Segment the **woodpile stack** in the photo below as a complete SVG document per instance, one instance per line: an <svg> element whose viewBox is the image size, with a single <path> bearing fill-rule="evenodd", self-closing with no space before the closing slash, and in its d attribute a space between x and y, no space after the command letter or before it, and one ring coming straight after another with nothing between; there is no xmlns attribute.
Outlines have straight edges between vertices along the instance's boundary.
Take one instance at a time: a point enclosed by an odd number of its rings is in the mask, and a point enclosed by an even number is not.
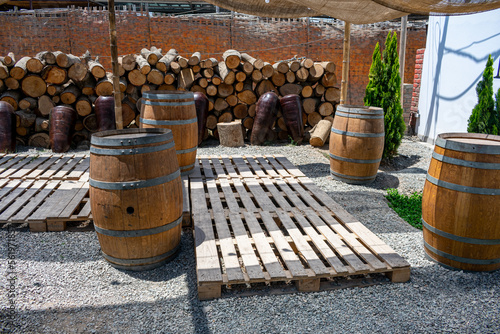
<svg viewBox="0 0 500 334"><path fill-rule="evenodd" d="M272 64L235 50L226 50L221 59L211 58L203 59L200 51L184 58L174 48L165 53L153 46L151 49L142 49L138 54L119 57L120 87L122 98L124 127L138 127L142 92L153 90L183 90L203 93L207 96L209 103L206 138L210 135L217 137L217 123L240 120L248 135L252 128L255 115L256 101L266 92L273 91L281 97L290 94L298 94L301 98L304 112L302 118L306 131L323 119L332 117L340 98L335 64L331 62L316 62L307 58L279 62ZM18 142L29 145L48 146L49 115L52 108L58 105L72 106L78 114L73 141L74 145L87 144L91 133L97 131L94 110L94 102L98 96L113 96L112 75L101 65L98 58L92 58L88 52L81 57L61 52L42 51L32 57L17 57L12 53L0 58L0 100L10 103L16 109ZM275 125L276 138L285 139L289 138L283 118L279 112Z"/></svg>

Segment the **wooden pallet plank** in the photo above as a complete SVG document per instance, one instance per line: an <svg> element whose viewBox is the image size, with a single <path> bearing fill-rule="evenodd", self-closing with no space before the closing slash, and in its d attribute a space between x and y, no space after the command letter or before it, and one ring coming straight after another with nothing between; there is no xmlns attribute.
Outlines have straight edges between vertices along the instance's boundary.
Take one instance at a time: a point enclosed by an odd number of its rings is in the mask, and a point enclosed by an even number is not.
<svg viewBox="0 0 500 334"><path fill-rule="evenodd" d="M61 182L60 186L55 190L39 208L28 217L28 221L40 221L45 220L48 218L57 218L81 187L81 183L76 182L72 181L64 181L66 182Z"/></svg>
<svg viewBox="0 0 500 334"><path fill-rule="evenodd" d="M0 212L1 212L9 206L21 195L31 186L33 182L32 180L27 180L29 181L24 181L21 183L14 189L4 196L0 201Z"/></svg>
<svg viewBox="0 0 500 334"><path fill-rule="evenodd" d="M216 179L228 178L228 176L225 171L218 157L211 156L210 159L213 167L215 171L214 175Z"/></svg>
<svg viewBox="0 0 500 334"><path fill-rule="evenodd" d="M291 176L287 171L284 166L277 161L276 160L274 157L270 156L266 156L266 157L269 162L276 170L281 177L291 177Z"/></svg>
<svg viewBox="0 0 500 334"><path fill-rule="evenodd" d="M267 176L275 178L280 177L280 176L273 168L271 164L267 161L265 157L261 156L257 156L256 158L259 163L265 171Z"/></svg>
<svg viewBox="0 0 500 334"><path fill-rule="evenodd" d="M266 236L254 214L249 212L243 212L246 224L250 232L256 248L260 258L267 272L272 279L283 279L287 277L287 276L269 243Z"/></svg>
<svg viewBox="0 0 500 334"><path fill-rule="evenodd" d="M215 180L207 180L206 183L207 189L210 197L213 215L214 215L215 224L225 269L229 282L240 282L244 281L243 273L242 273L237 254L229 228L222 204L220 199L219 194Z"/></svg>
<svg viewBox="0 0 500 334"><path fill-rule="evenodd" d="M2 165L7 162L13 158L17 156L17 154L3 154L3 155L0 159L0 169L1 171L3 167Z"/></svg>
<svg viewBox="0 0 500 334"><path fill-rule="evenodd" d="M37 178L43 173L50 167L58 160L64 155L60 154L58 155L53 155L41 165L39 166L33 171L25 176L26 179L33 179Z"/></svg>
<svg viewBox="0 0 500 334"><path fill-rule="evenodd" d="M91 214L91 204L90 200L88 200L80 211L77 215L77 218L80 219L89 218L89 217Z"/></svg>
<svg viewBox="0 0 500 334"><path fill-rule="evenodd" d="M249 212L257 212L258 210L240 179L233 179L232 182L234 186L245 209Z"/></svg>
<svg viewBox="0 0 500 334"><path fill-rule="evenodd" d="M21 210L9 219L10 222L26 222L30 214L36 209L38 205L44 201L52 192L57 186L61 181L48 181L45 185Z"/></svg>
<svg viewBox="0 0 500 334"><path fill-rule="evenodd" d="M289 270L292 274L294 278L305 277L309 276L298 257L294 252L292 248L285 238L283 234L272 217L270 213L266 211L262 211L261 214L262 219L270 236L271 236L277 249Z"/></svg>
<svg viewBox="0 0 500 334"><path fill-rule="evenodd" d="M67 174L64 178L66 180L79 180L79 179L83 174L89 170L90 166L90 157L86 156L84 156L75 167L74 169Z"/></svg>
<svg viewBox="0 0 500 334"><path fill-rule="evenodd" d="M229 212L229 217L234 235L238 248L245 270L250 280L263 279L265 278L264 274L261 267L251 243L246 230L244 226L239 213Z"/></svg>
<svg viewBox="0 0 500 334"><path fill-rule="evenodd" d="M302 228L306 234L310 237L312 241L318 250L337 273L346 273L349 271L346 267L328 245L321 235L316 231L300 211L296 209L293 210L295 219Z"/></svg>
<svg viewBox="0 0 500 334"><path fill-rule="evenodd" d="M323 263L316 253L305 239L301 232L297 227L288 214L282 210L278 210L277 214L283 225L292 239L298 251L306 260L309 267L313 270L316 275L328 275L331 273L328 269Z"/></svg>
<svg viewBox="0 0 500 334"><path fill-rule="evenodd" d="M264 170L263 170L261 165L256 161L256 157L254 156L244 156L252 169L254 174L261 178L264 178L268 176Z"/></svg>
<svg viewBox="0 0 500 334"><path fill-rule="evenodd" d="M200 158L200 162L204 173L204 177L207 178L214 178L215 176L212 170L212 166L210 162L208 157L206 158Z"/></svg>
<svg viewBox="0 0 500 334"><path fill-rule="evenodd" d="M223 165L227 172L230 178L238 178L239 176L234 167L231 159L227 156L221 156L221 159L223 163Z"/></svg>
<svg viewBox="0 0 500 334"><path fill-rule="evenodd" d="M0 167L0 178L5 178L11 174L15 172L20 168L30 162L30 160L26 159L27 155L17 155L17 156L7 162Z"/></svg>
<svg viewBox="0 0 500 334"><path fill-rule="evenodd" d="M308 219L325 238L328 242L333 248L352 268L354 272L367 272L370 268L363 262L360 259L340 238L338 234L336 234L313 210L309 209L308 210L304 210L304 214Z"/></svg>
<svg viewBox="0 0 500 334"><path fill-rule="evenodd" d="M200 164L198 157L197 157L195 161L195 165L193 169L193 171L189 176L189 178L200 178L202 177L201 173Z"/></svg>
<svg viewBox="0 0 500 334"><path fill-rule="evenodd" d="M38 177L41 179L50 179L59 169L63 168L66 163L73 157L71 156L63 156L63 157L53 164L44 172Z"/></svg>
<svg viewBox="0 0 500 334"><path fill-rule="evenodd" d="M227 179L221 178L220 180L219 178L220 185L223 191L225 200L226 200L226 204L229 210L230 211L237 212L241 211L238 203L234 195L233 191L229 182Z"/></svg>
<svg viewBox="0 0 500 334"><path fill-rule="evenodd" d="M78 182L80 183L75 183L75 188L78 188L79 184L81 184L80 188L78 190L75 194L75 195L62 211L60 213L57 218L65 218L70 219L73 214L81 203L86 196L87 198L89 191L89 185L88 183L84 183Z"/></svg>
<svg viewBox="0 0 500 334"><path fill-rule="evenodd" d="M274 199L278 204L280 208L286 211L291 211L292 207L287 200L283 197L281 193L276 187L272 180L273 179L266 178L262 178L261 181L267 189L268 191Z"/></svg>
<svg viewBox="0 0 500 334"><path fill-rule="evenodd" d="M41 155L41 156L30 158L31 160L30 162L9 176L10 179L21 178L25 177L28 174L32 171L51 157L51 155Z"/></svg>
<svg viewBox="0 0 500 334"><path fill-rule="evenodd" d="M287 158L282 155L274 155L274 158L286 169L288 173L295 177L305 177L306 175L300 171L300 169L289 161Z"/></svg>
<svg viewBox="0 0 500 334"><path fill-rule="evenodd" d="M4 187L10 180L8 179L0 179L0 189Z"/></svg>
<svg viewBox="0 0 500 334"><path fill-rule="evenodd" d="M274 211L277 209L276 207L269 198L268 194L264 191L256 179L252 178L247 178L243 180L245 181L244 182L249 189L252 194L253 194L254 198L262 210L267 211Z"/></svg>
<svg viewBox="0 0 500 334"><path fill-rule="evenodd" d="M205 192L203 183L201 179L191 179L190 188L191 201L198 204L192 207L195 239L195 245L197 278L199 283L222 282L222 276L218 253L211 219L206 202Z"/></svg>
<svg viewBox="0 0 500 334"><path fill-rule="evenodd" d="M10 180L5 186L0 189L0 199L1 199L6 196L11 192L17 188L22 181L20 180Z"/></svg>
<svg viewBox="0 0 500 334"><path fill-rule="evenodd" d="M76 155L71 159L69 160L67 164L66 164L60 169L52 176L52 179L65 179L65 178L69 173L72 169L74 167L85 158L81 155Z"/></svg>
<svg viewBox="0 0 500 334"><path fill-rule="evenodd" d="M296 207L301 210L309 209L308 208L308 206L302 201L298 195L298 193L294 192L283 179L273 179L273 182L277 184L282 191L283 191L293 204Z"/></svg>
<svg viewBox="0 0 500 334"><path fill-rule="evenodd" d="M368 262L368 264L376 270L387 269L387 265L382 262L368 249L364 245L359 242L354 233L349 232L346 228L327 212L318 212L321 216L330 226L335 232L342 236L342 237L358 255Z"/></svg>
<svg viewBox="0 0 500 334"><path fill-rule="evenodd" d="M307 189L305 189L301 186L297 180L292 178L287 178L286 181L293 189L295 193L299 194L303 201L308 204L308 206L318 211L322 211L326 210L324 206L319 203L308 193Z"/></svg>
<svg viewBox="0 0 500 334"><path fill-rule="evenodd" d="M45 185L47 181L43 180L44 181L36 181L32 186L25 190L25 192L20 196L5 210L0 214L0 222L7 222L13 214L22 209L27 202L30 201L33 196Z"/></svg>
<svg viewBox="0 0 500 334"><path fill-rule="evenodd" d="M183 226L191 226L191 206L189 194L189 176L183 176L181 177L183 186L182 188L183 198Z"/></svg>
<svg viewBox="0 0 500 334"><path fill-rule="evenodd" d="M231 158L240 176L245 178L248 177L254 177L254 175L243 158L242 156L232 156Z"/></svg>

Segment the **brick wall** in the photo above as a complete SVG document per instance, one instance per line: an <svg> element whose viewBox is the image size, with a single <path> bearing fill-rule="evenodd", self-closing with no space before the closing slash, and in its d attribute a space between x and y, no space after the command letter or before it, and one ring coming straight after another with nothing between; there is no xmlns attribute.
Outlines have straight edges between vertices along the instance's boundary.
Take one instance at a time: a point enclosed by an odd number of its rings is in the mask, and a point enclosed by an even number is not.
<svg viewBox="0 0 500 334"><path fill-rule="evenodd" d="M243 51L271 63L280 60L289 59L296 55L300 57L306 56L318 61L334 61L338 66L337 75L340 86L343 48L343 22L334 20L292 19L270 19L244 15L226 16L181 17L167 16L151 16L144 12L136 12L125 10L117 10L116 15L118 42L118 53L122 55L139 52L144 47L156 46L165 52L174 47L181 55L188 56L197 51L202 52L202 58L214 57L220 59L223 52L228 49ZM33 15L24 15L1 13L0 18L3 24L0 34L0 54L11 52L23 56L33 56L38 52L44 50L54 51L58 50L80 56L88 49L93 56L99 56L102 63L110 70L109 32L108 12L100 10L74 9L66 9L47 13L37 12ZM400 31L399 22L387 22L369 25L353 25L351 31L351 49L348 104L362 104L374 47L378 41L382 47L389 31ZM409 23L406 54L404 82L412 84L417 50L425 46L426 34L425 23Z"/></svg>
<svg viewBox="0 0 500 334"><path fill-rule="evenodd" d="M423 60L424 56L425 48L421 48L423 49L418 49L416 55L414 75L413 84L413 88L411 106L411 111L417 113L418 113L418 106L420 89Z"/></svg>

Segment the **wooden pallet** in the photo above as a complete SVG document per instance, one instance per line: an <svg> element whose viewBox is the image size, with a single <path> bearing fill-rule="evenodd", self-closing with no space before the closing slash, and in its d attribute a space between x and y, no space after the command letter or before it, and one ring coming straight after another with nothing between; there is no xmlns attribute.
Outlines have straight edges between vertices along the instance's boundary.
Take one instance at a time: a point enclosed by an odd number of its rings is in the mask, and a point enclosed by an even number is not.
<svg viewBox="0 0 500 334"><path fill-rule="evenodd" d="M394 282L404 282L409 279L410 265L318 187L283 156L264 157L199 157L197 169L190 179L191 202L196 204L192 209L196 250L198 292L200 300L220 297L222 286L295 281L298 291L320 291L321 280L383 273Z"/></svg>

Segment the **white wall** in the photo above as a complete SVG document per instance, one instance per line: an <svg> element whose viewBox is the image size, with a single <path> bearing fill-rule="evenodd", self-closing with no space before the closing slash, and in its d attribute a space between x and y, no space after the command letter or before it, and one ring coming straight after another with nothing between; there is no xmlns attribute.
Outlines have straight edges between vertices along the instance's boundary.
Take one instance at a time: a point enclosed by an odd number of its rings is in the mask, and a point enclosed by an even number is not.
<svg viewBox="0 0 500 334"><path fill-rule="evenodd" d="M481 79L489 53L493 59L494 76L496 76L499 68L500 50L500 9L482 13L470 15L443 17L430 17L421 81L421 87L418 107L420 115L417 124L417 134L423 140L431 142L441 133L450 132L467 132L467 124L473 108L477 104L476 85ZM500 86L500 78L494 78L493 83L495 95Z"/></svg>

